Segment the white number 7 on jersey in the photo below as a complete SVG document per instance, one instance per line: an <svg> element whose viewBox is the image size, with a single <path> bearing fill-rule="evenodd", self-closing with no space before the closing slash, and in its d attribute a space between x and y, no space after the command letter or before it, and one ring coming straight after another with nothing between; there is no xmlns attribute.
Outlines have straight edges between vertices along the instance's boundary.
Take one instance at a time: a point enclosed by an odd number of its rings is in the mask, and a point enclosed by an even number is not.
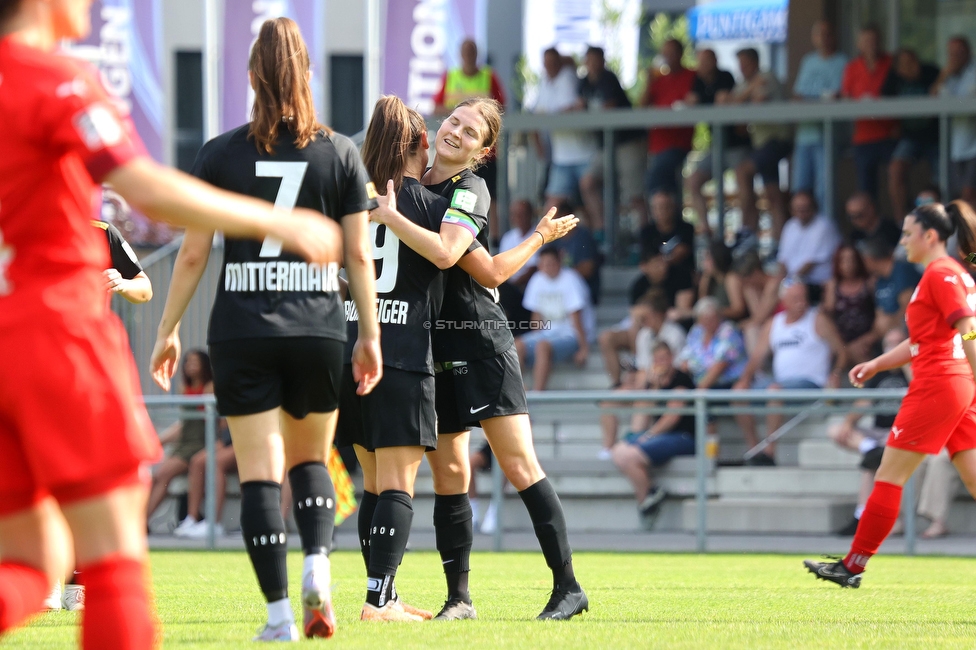
<svg viewBox="0 0 976 650"><path fill-rule="evenodd" d="M276 210L291 211L297 203L298 195L308 167L308 162L293 162L257 161L255 172L256 177L276 177L282 179L279 187L274 205ZM268 235L264 240L258 257L279 257L282 250L282 241Z"/></svg>

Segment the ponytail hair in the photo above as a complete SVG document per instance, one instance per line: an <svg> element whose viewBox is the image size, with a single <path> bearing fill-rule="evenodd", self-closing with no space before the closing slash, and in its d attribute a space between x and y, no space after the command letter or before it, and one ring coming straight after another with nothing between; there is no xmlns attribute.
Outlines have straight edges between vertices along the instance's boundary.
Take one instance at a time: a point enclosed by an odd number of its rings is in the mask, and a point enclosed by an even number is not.
<svg viewBox="0 0 976 650"><path fill-rule="evenodd" d="M476 97L463 100L455 106L455 109L466 106L471 107L479 113L484 123L481 147L493 148L496 144L502 127L502 119L503 107L499 102L490 98ZM472 170L476 169L486 162L487 155L480 155L468 165Z"/></svg>
<svg viewBox="0 0 976 650"><path fill-rule="evenodd" d="M384 192L389 180L393 179L396 193L401 189L408 158L416 154L421 145L423 136L426 132L426 124L424 118L416 111L406 106L400 98L391 95L382 97L376 103L366 134L362 149L362 156L365 167L373 183Z"/></svg>
<svg viewBox="0 0 976 650"><path fill-rule="evenodd" d="M940 203L929 203L915 208L908 216L911 216L919 223L923 230L931 229L936 231L940 241L944 242L948 240L954 232L956 228L956 222L949 214L946 206Z"/></svg>
<svg viewBox="0 0 976 650"><path fill-rule="evenodd" d="M253 138L259 151L273 155L273 146L280 134L281 124L285 124L299 149L306 147L321 130L330 135L331 130L317 121L309 80L310 60L307 48L296 23L287 17L268 19L262 24L258 37L251 50L248 66L255 93L248 136Z"/></svg>
<svg viewBox="0 0 976 650"><path fill-rule="evenodd" d="M18 10L22 0L0 0L0 22L4 21L12 17Z"/></svg>
<svg viewBox="0 0 976 650"><path fill-rule="evenodd" d="M961 200L955 200L946 205L946 212L953 222L957 232L959 257L964 258L971 253L976 252L976 212L968 202Z"/></svg>

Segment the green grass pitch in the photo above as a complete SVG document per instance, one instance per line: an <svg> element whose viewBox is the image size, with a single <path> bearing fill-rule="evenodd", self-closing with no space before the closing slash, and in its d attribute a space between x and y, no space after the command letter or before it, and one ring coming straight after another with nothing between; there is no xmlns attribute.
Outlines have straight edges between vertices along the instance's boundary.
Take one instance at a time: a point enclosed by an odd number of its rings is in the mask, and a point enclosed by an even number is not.
<svg viewBox="0 0 976 650"><path fill-rule="evenodd" d="M474 554L471 587L480 620L454 623L364 624L357 620L365 589L365 576L359 554L339 551L333 555L334 600L340 629L329 643L341 648L597 648L910 648L976 648L976 559L876 557L860 590L846 590L815 579L802 568L800 556L577 553L575 559L577 574L588 594L592 611L568 622L537 622L532 620L548 599L551 578L539 553ZM153 552L152 563L158 614L164 626L164 648L243 648L265 619L265 609L247 560L243 552ZM443 580L437 554L414 552L406 555L397 583L405 601L437 611L443 600ZM2 648L73 648L76 636L74 613L47 613L0 642ZM301 555L289 554L292 600L300 621L297 600Z"/></svg>

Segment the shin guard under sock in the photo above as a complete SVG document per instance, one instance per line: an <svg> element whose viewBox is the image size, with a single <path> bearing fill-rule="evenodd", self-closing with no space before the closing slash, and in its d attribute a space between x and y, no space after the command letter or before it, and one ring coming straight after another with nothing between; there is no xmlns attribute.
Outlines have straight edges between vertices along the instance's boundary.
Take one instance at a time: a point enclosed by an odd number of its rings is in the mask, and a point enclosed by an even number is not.
<svg viewBox="0 0 976 650"><path fill-rule="evenodd" d="M281 485L270 481L248 481L241 484L241 511L240 520L243 539L261 589L267 601L271 603L288 597L286 558L287 553L285 528L280 509Z"/></svg>
<svg viewBox="0 0 976 650"><path fill-rule="evenodd" d="M902 487L891 483L876 481L860 519L850 551L843 561L846 568L853 573L862 573L870 557L877 553L878 549L884 540L890 533L898 517L903 489Z"/></svg>
<svg viewBox="0 0 976 650"><path fill-rule="evenodd" d="M19 625L32 615L40 611L43 607L44 600L51 588L45 573L33 567L9 561L2 561L0 565L0 635Z"/></svg>
<svg viewBox="0 0 976 650"><path fill-rule="evenodd" d="M433 519L434 518L436 547L441 557L448 588L448 599L460 599L470 603L470 596L468 590L468 576L470 569L470 556L473 540L472 510L467 493L452 495L435 495Z"/></svg>
<svg viewBox="0 0 976 650"><path fill-rule="evenodd" d="M295 466L287 473L292 489L294 507L293 511L301 539L302 547L305 555L318 554L327 554L331 548L335 521L335 492L333 484L325 464L320 462L307 462Z"/></svg>
<svg viewBox="0 0 976 650"><path fill-rule="evenodd" d="M571 588L577 586L572 563L572 552L569 542L564 514L559 500L547 477L518 493L526 507L547 564L553 573L554 585Z"/></svg>
<svg viewBox="0 0 976 650"><path fill-rule="evenodd" d="M85 605L82 616L82 647L88 650L149 650L156 647L156 626L149 595L147 570L143 563L134 559L114 556L83 568L83 583L85 587Z"/></svg>
<svg viewBox="0 0 976 650"><path fill-rule="evenodd" d="M361 553L363 558L365 566L368 570L370 557L369 538L373 516L379 495L365 490L359 505L358 518L357 522Z"/></svg>

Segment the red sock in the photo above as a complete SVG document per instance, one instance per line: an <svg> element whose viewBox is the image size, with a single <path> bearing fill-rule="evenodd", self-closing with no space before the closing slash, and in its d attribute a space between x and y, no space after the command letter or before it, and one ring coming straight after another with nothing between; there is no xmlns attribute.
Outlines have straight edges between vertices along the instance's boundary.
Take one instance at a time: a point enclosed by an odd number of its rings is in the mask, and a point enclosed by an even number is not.
<svg viewBox="0 0 976 650"><path fill-rule="evenodd" d="M891 531L898 517L902 494L902 487L897 485L885 482L876 482L862 514L850 551L843 561L846 568L853 573L862 573L870 557L877 553L879 547Z"/></svg>
<svg viewBox="0 0 976 650"><path fill-rule="evenodd" d="M94 564L81 568L83 583L86 589L84 610L82 617L82 647L89 650L148 650L156 647L156 627L148 592L146 566L137 560L118 556L112 556Z"/></svg>
<svg viewBox="0 0 976 650"><path fill-rule="evenodd" d="M0 635L24 622L27 618L41 610L45 599L52 586L45 573L27 565L11 562L1 562L0 567Z"/></svg>

